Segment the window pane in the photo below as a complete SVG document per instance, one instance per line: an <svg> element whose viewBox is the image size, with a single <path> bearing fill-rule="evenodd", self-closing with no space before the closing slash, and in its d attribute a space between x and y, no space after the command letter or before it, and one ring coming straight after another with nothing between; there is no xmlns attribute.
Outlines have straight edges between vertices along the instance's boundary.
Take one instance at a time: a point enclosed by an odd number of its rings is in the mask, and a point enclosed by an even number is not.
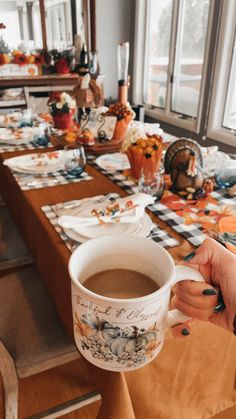
<svg viewBox="0 0 236 419"><path fill-rule="evenodd" d="M42 48L41 18L40 16L39 1L30 2L23 0L18 2L14 1L0 1L0 14L1 16L0 21L7 27L1 31L0 38L0 47L1 51L6 52L6 50L16 49L19 47L28 54L36 48Z"/></svg>
<svg viewBox="0 0 236 419"><path fill-rule="evenodd" d="M223 125L227 128L231 129L236 130L236 39L235 37L234 49L231 68L229 83L227 95L226 105L225 109Z"/></svg>
<svg viewBox="0 0 236 419"><path fill-rule="evenodd" d="M60 51L67 48L68 46L72 45L72 30L71 13L70 0L44 0L45 7L46 13L46 21L47 43L48 49L56 49Z"/></svg>
<svg viewBox="0 0 236 419"><path fill-rule="evenodd" d="M147 88L145 94L145 102L149 104L163 108L165 107L166 95L167 74L169 62L169 50L170 44L171 24L173 0L150 0L150 18L148 38L149 40L148 46L147 67Z"/></svg>
<svg viewBox="0 0 236 419"><path fill-rule="evenodd" d="M203 67L204 55L208 18L210 0L180 0L178 21L177 38L176 51L175 58L171 110L189 116L196 117L197 114Z"/></svg>

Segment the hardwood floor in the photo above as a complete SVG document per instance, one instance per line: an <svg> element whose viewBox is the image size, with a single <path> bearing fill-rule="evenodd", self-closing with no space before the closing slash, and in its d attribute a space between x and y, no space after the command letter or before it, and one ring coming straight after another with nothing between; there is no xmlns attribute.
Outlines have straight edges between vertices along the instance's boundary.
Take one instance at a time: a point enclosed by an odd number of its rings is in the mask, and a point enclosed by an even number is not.
<svg viewBox="0 0 236 419"><path fill-rule="evenodd" d="M59 367L30 377L28 377L19 381L19 419L24 419L30 416L35 415L54 406L72 399L75 398L95 389L91 384L86 369L80 359ZM64 419L96 419L101 402L99 401L78 410L60 417ZM0 386L1 391L0 396L0 419L5 419L4 414L4 404L2 387L2 383Z"/></svg>

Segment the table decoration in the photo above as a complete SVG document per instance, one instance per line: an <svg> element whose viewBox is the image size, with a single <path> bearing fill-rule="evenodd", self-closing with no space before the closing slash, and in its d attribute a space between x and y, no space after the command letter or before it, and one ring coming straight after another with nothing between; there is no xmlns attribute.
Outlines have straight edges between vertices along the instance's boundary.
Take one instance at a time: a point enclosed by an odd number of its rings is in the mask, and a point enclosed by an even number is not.
<svg viewBox="0 0 236 419"><path fill-rule="evenodd" d="M64 92L60 93L54 92L49 99L48 104L51 114L53 118L55 128L62 129L70 129L73 124L73 120L76 108L76 101L68 93Z"/></svg>
<svg viewBox="0 0 236 419"><path fill-rule="evenodd" d="M105 116L114 116L118 119L117 120L115 128L113 135L113 139L116 140L124 140L128 127L129 123L134 119L135 115L135 114L129 104L116 103L109 106L108 110L105 114Z"/></svg>
<svg viewBox="0 0 236 419"><path fill-rule="evenodd" d="M204 177L203 176L202 166L203 160L200 146L191 139L181 138L180 139L171 144L166 151L164 164L166 173L170 173L172 184L172 189L180 195L186 197L186 199L193 199L200 191L203 186Z"/></svg>
<svg viewBox="0 0 236 419"><path fill-rule="evenodd" d="M138 133L135 129L125 140L122 146L122 151L126 153L130 163L131 168L130 173L135 179L139 179L142 169L150 173L155 172L159 169L161 160L162 150L162 137L156 134L152 135L147 134L141 137L136 138Z"/></svg>
<svg viewBox="0 0 236 419"><path fill-rule="evenodd" d="M169 225L175 231L180 234L194 246L198 246L209 236L213 237L220 241L219 232L219 220L224 217L232 216L235 217L236 205L236 197L229 194L226 191L218 189L218 190L210 192L208 196L204 198L192 200L187 200L182 197L172 193L170 190L166 191L160 201L148 206L148 209ZM138 190L137 182L132 178L126 176L118 171L109 172L99 167L96 163L94 156L88 156L88 161L105 175L109 177L113 182L117 184L129 194L136 193Z"/></svg>
<svg viewBox="0 0 236 419"><path fill-rule="evenodd" d="M62 228L58 225L58 217L70 208L74 212L74 206L79 206L87 201L87 202L91 203L91 198L84 198L86 199L58 203L53 205L48 205L41 207L42 210L59 235L62 240L70 251L73 251L79 244L78 235L75 236L76 240L72 238L67 236ZM155 241L164 247L173 247L178 245L179 241L172 237L165 231L157 225L153 223L152 229L147 237ZM119 195L112 193L113 194L104 195L97 197L93 197L92 199L96 198L99 200L106 200L111 199L111 203L114 199L119 198ZM84 237L80 235L81 242L84 241Z"/></svg>

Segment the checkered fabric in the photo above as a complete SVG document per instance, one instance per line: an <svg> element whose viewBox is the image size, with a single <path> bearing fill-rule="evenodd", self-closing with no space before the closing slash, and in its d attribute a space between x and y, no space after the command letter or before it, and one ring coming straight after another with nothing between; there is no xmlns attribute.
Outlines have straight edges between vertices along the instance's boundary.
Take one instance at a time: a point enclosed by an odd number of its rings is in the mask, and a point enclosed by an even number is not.
<svg viewBox="0 0 236 419"><path fill-rule="evenodd" d="M91 180L92 178L87 172L83 172L78 178L70 176L67 172L63 170L43 175L35 174L36 175L30 174L24 174L20 173L12 172L15 178L21 189L21 190L25 191L33 189L37 189L70 183L74 183Z"/></svg>
<svg viewBox="0 0 236 419"><path fill-rule="evenodd" d="M199 246L204 240L207 236L203 231L201 225L196 223L197 224L186 225L183 218L176 214L175 212L159 202L155 203L155 204L148 206L148 209L154 213L158 217L165 222L178 233L180 234L194 246ZM95 160L96 156L89 156L88 159L89 163L95 167L105 175L109 177L113 182L117 184L128 193L131 194L136 193L138 190L137 184L132 180L126 178L121 172L117 171L110 172L102 169L96 164ZM222 190L214 191L211 195L220 202L221 205L225 205L236 206L236 198L231 196Z"/></svg>
<svg viewBox="0 0 236 419"><path fill-rule="evenodd" d="M58 225L57 221L63 210L67 205L73 205L73 200L65 203L59 203L52 205L45 206L41 207L42 210L59 235L62 240L66 245L71 252L82 243L80 243L68 237L64 232L62 228ZM163 247L172 247L176 246L180 244L180 242L174 238L170 236L160 227L153 223L153 227L147 238L151 239ZM113 200L120 197L118 196L120 195L112 193L113 194L104 195L104 200L111 199Z"/></svg>
<svg viewBox="0 0 236 419"><path fill-rule="evenodd" d="M22 151L30 149L34 150L35 149L42 149L55 147L50 143L49 142L47 146L40 146L36 145L33 141L27 144L15 145L0 144L0 153L18 151Z"/></svg>

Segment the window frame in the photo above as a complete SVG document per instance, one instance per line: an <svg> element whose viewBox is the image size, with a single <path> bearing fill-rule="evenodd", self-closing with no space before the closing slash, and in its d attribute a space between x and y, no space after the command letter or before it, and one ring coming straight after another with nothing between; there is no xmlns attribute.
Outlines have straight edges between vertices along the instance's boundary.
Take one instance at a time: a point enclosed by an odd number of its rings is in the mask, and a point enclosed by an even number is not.
<svg viewBox="0 0 236 419"><path fill-rule="evenodd" d="M212 91L209 109L209 115L206 132L207 137L221 143L236 147L236 131L223 126L223 121L228 91L229 81L233 55L236 27L236 2L233 0L223 1L222 11L219 34L219 39L216 57L215 70L213 76ZM227 63L223 70L221 63ZM223 102L225 106L219 106Z"/></svg>
<svg viewBox="0 0 236 419"><path fill-rule="evenodd" d="M174 69L175 51L177 39L178 11L183 0L174 0L173 3L172 26L171 33L169 63L168 69L167 88L166 105L164 109L150 105L144 104L143 86L147 86L147 77L145 78L147 72L147 68L145 69L147 61L147 55L148 42L147 38L148 28L148 11L150 7L150 0L144 2L141 0L137 0L135 18L135 28L139 28L135 32L134 62L133 103L143 103L145 108L145 114L150 117L157 119L166 123L198 134L200 132L203 110L204 95L206 82L212 28L215 0L211 0L209 8L208 25L205 48L204 57L201 86L199 94L198 113L196 118L187 117L186 119L179 113L171 111L170 107L171 103L171 96L172 88L171 79Z"/></svg>

